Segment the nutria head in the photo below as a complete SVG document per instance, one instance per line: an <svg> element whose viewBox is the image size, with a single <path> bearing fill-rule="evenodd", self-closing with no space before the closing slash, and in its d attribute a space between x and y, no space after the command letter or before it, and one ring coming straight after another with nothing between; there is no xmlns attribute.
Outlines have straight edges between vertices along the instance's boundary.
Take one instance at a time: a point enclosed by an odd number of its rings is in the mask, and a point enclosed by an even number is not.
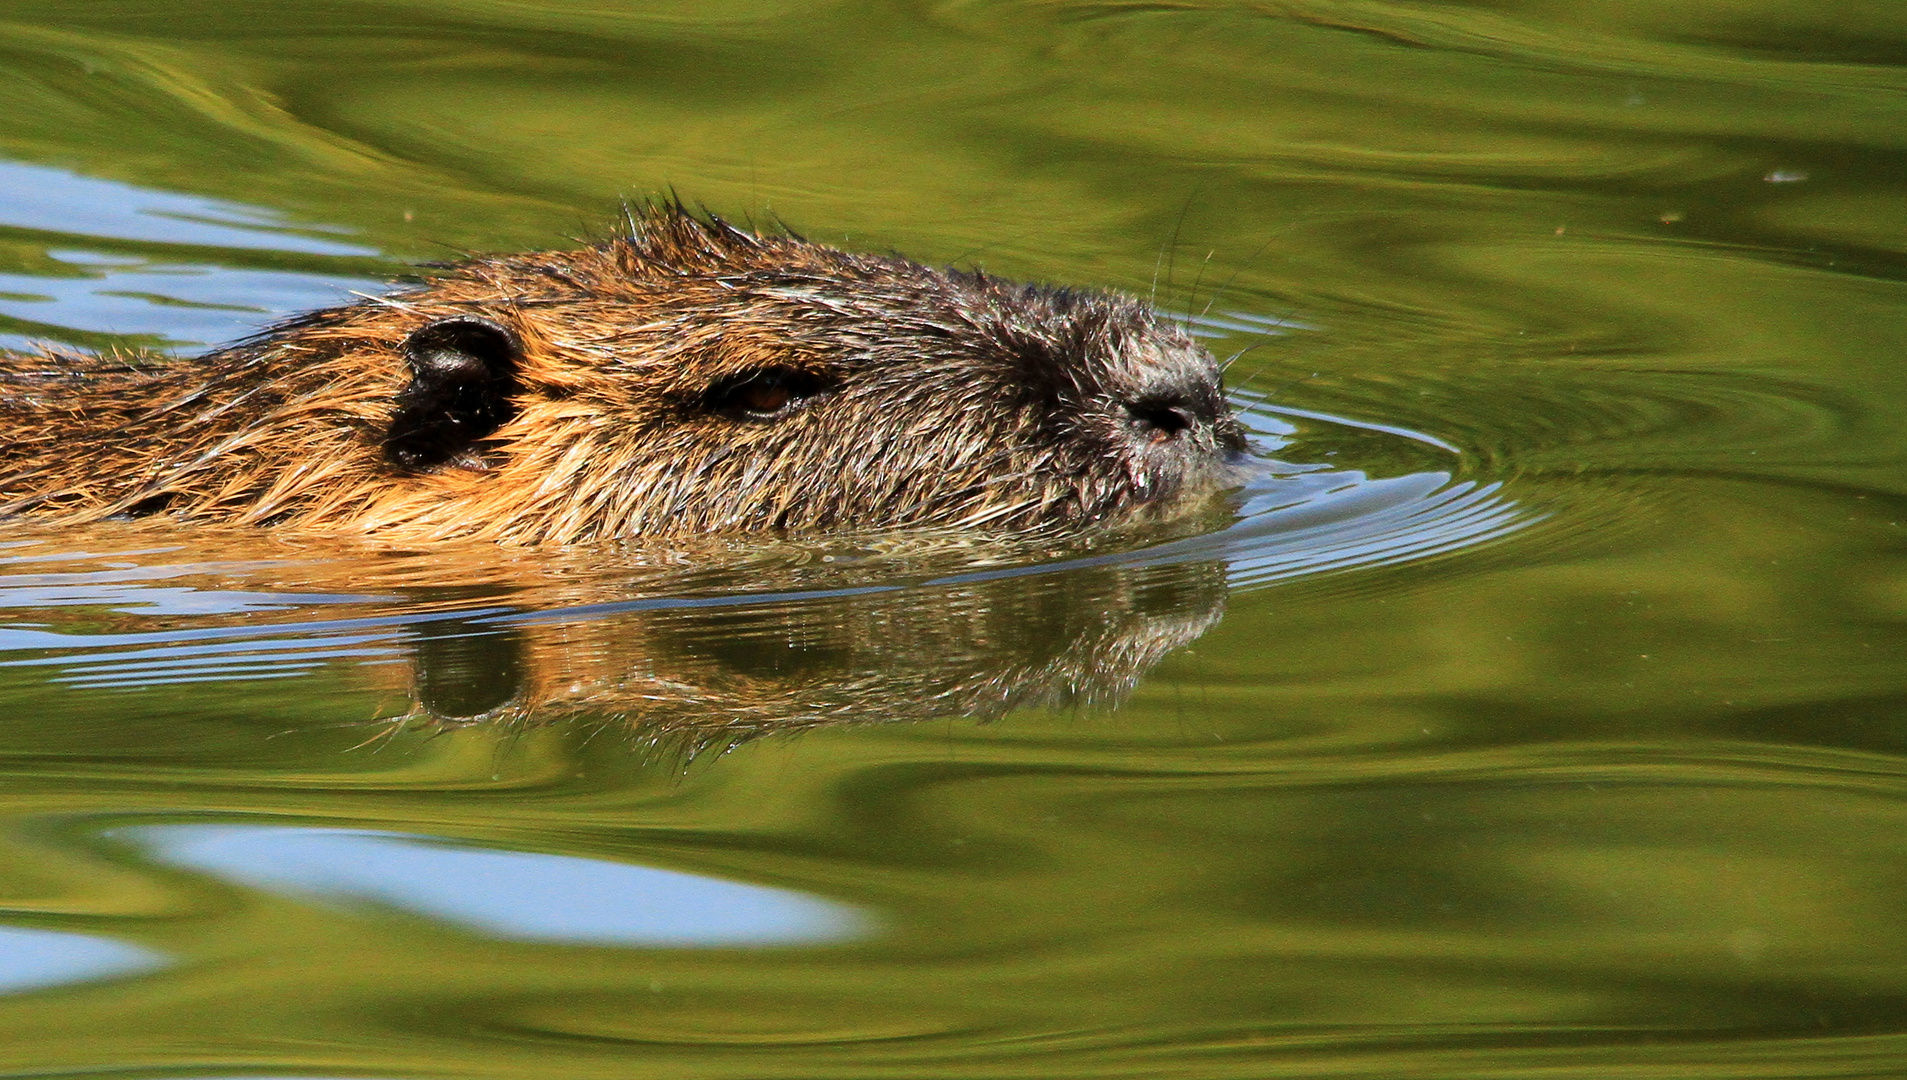
<svg viewBox="0 0 1907 1080"><path fill-rule="evenodd" d="M228 350L151 370L62 357L62 372L15 370L0 407L29 412L57 379L63 408L29 420L0 463L0 508L78 519L137 513L415 536L473 535L524 543L719 532L974 528L1012 532L1067 529L1141 512L1170 511L1225 483L1245 440L1223 397L1218 365L1178 326L1124 295L1006 283L979 273L935 270L897 257L852 254L789 236L762 236L666 205L631 216L629 234L581 250L474 259L414 291L302 316Z"/></svg>

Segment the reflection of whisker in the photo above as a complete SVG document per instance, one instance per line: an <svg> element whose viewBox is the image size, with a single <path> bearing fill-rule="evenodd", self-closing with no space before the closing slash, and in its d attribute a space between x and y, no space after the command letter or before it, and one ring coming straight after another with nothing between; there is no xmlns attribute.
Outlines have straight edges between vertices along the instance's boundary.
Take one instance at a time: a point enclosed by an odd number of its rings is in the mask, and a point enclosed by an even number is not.
<svg viewBox="0 0 1907 1080"><path fill-rule="evenodd" d="M394 742L398 733L406 728L410 713L389 721L384 722L381 728L354 745L347 747L345 752L350 753L380 744L387 746Z"/></svg>

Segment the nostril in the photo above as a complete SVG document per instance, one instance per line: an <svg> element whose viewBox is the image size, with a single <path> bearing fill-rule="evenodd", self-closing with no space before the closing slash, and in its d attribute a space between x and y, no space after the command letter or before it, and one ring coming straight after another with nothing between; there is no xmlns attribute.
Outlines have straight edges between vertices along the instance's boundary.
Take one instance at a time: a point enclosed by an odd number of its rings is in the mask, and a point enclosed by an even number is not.
<svg viewBox="0 0 1907 1080"><path fill-rule="evenodd" d="M1194 413L1180 401L1165 399L1146 399L1126 404L1129 421L1138 433L1154 444L1165 443L1195 425Z"/></svg>

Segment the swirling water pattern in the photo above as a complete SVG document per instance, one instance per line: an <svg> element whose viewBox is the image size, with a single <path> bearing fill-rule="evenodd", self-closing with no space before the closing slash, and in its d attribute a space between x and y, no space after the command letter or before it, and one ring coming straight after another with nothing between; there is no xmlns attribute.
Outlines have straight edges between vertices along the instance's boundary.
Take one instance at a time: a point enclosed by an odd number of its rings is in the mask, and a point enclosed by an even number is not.
<svg viewBox="0 0 1907 1080"><path fill-rule="evenodd" d="M1154 295L1224 357L1258 448L1254 473L1213 528L1044 549L864 536L678 551L397 550L130 525L0 536L0 1072L53 1076L1364 1076L1889 1076L1907 1069L1902 901L1907 586L1901 97L1907 21L1889 4L1719 0L1688 4L1303 2L547 3L542 0L304 0L264 6L26 1L0 19L0 343L198 350L462 251L546 246L599 229L619 198L669 188L738 218L786 219L822 240Z"/></svg>

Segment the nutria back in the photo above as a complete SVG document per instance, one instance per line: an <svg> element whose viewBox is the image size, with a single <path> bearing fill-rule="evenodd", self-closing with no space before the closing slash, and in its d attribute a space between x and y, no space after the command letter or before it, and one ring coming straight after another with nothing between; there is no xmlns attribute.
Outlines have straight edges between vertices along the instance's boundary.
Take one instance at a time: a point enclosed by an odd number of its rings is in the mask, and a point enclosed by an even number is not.
<svg viewBox="0 0 1907 1080"><path fill-rule="evenodd" d="M1245 441L1224 400L1217 364L1179 328L1138 301L1118 294L1013 284L978 273L936 270L895 256L852 254L791 236L759 235L667 205L631 214L629 233L584 249L472 259L417 289L304 315L198 359L0 354L0 513L69 522L160 514L191 521L379 534L410 539L468 536L528 544L697 533L945 528L1014 532L1072 529L1136 513L1169 512L1227 482Z"/></svg>

